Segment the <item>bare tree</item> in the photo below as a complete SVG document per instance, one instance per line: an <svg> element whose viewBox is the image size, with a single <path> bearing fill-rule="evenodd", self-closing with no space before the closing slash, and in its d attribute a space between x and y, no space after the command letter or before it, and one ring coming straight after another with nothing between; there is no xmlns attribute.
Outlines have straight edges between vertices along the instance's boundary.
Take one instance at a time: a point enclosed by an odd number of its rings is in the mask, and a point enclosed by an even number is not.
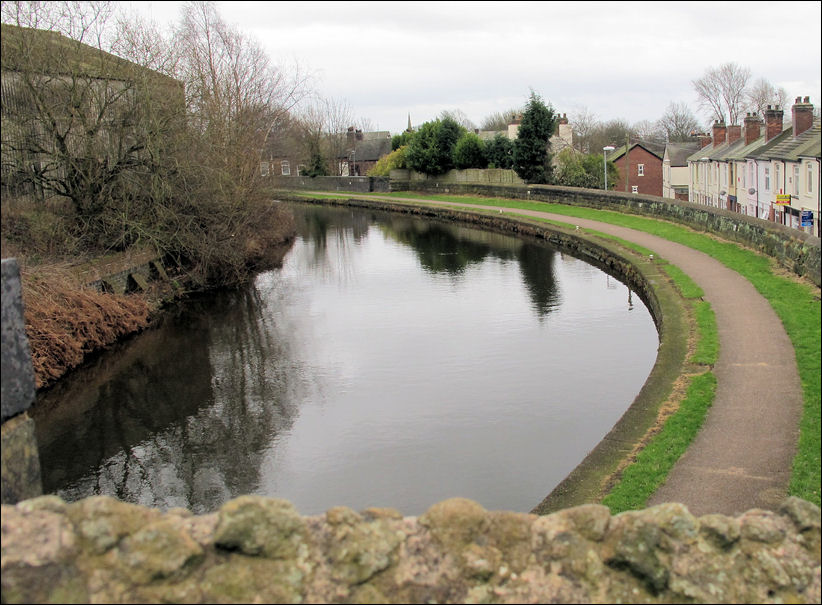
<svg viewBox="0 0 822 605"><path fill-rule="evenodd" d="M760 78L748 89L746 99L748 103L748 111L754 112L763 117L768 106L779 106L783 108L788 104L789 100L787 91L782 87L776 87L764 78Z"/></svg>
<svg viewBox="0 0 822 605"><path fill-rule="evenodd" d="M515 109L509 109L501 112L495 112L484 118L481 124L481 129L485 131L506 131L508 127L517 117L522 111Z"/></svg>
<svg viewBox="0 0 822 605"><path fill-rule="evenodd" d="M746 96L748 84L751 74L750 69L735 63L726 63L717 67L707 69L704 75L700 78L693 80L692 84L699 100L700 107L708 115L711 120L718 120L728 124L738 124L747 102Z"/></svg>
<svg viewBox="0 0 822 605"><path fill-rule="evenodd" d="M453 120L458 124L467 130L473 131L477 128L475 123L460 109L455 109L453 110L445 110L441 112L440 119L443 120L449 118Z"/></svg>
<svg viewBox="0 0 822 605"><path fill-rule="evenodd" d="M169 127L182 108L180 90L173 81L102 50L100 45L109 15L107 6L96 3L11 3L3 5L3 189L15 193L33 193L37 199L51 198L69 200L76 217L76 229L91 245L127 247L137 235L123 226L145 209L147 180L159 173L158 150L166 144L160 130ZM60 33L67 32L96 44L90 45ZM29 28L27 24L51 27L47 30Z"/></svg>
<svg viewBox="0 0 822 605"><path fill-rule="evenodd" d="M595 114L585 107L583 107L572 114L570 121L573 131L574 146L578 151L586 153L599 151L592 145L591 136L599 126L599 122Z"/></svg>
<svg viewBox="0 0 822 605"><path fill-rule="evenodd" d="M699 122L685 103L681 103L671 102L663 115L657 122L658 126L665 134L667 141L672 142L683 142L691 140L692 135L700 129Z"/></svg>
<svg viewBox="0 0 822 605"><path fill-rule="evenodd" d="M19 0L9 1L4 0L0 9L2 13L2 22L23 27L57 32L70 39L99 48L108 47L107 40L110 21L113 14L113 6L111 2L97 0L85 1L77 1L43 2L35 0L23 1Z"/></svg>
<svg viewBox="0 0 822 605"><path fill-rule="evenodd" d="M356 128L350 107L346 101L315 96L309 101L300 105L297 111L297 119L301 129L303 144L303 155L309 160L309 170L314 176L325 175L341 175L344 167L343 158L348 158L354 144L348 139L356 135Z"/></svg>

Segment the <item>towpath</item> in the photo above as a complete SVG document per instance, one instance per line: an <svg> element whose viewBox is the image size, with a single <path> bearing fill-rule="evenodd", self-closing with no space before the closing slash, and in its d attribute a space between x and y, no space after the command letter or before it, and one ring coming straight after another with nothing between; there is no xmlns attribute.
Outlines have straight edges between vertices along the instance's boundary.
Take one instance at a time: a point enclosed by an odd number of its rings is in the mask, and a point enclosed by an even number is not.
<svg viewBox="0 0 822 605"><path fill-rule="evenodd" d="M716 315L720 348L714 371L718 382L715 401L698 436L673 468L666 482L648 501L649 506L666 502L682 502L695 516L712 513L736 515L753 508L776 509L786 496L798 438L803 396L793 347L779 319L766 299L744 278L707 254L644 232L592 220L572 218L551 213L449 202L440 204L548 219L608 233L644 246L681 268L702 288ZM435 204L432 200L387 198L386 201L402 201Z"/></svg>

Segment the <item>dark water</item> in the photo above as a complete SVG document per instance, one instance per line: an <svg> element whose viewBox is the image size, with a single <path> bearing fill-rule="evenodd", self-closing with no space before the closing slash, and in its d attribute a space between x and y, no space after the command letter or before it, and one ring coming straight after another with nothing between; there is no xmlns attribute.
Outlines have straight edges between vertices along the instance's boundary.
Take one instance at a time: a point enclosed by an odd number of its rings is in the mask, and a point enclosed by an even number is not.
<svg viewBox="0 0 822 605"><path fill-rule="evenodd" d="M184 506L202 514L239 494L253 493L292 500L302 514L318 514L335 505L395 507L408 516L420 514L433 504L451 496L469 497L490 509L529 511L580 462L618 419L641 388L655 360L658 338L647 308L625 285L594 267L541 244L457 226L359 210L299 206L299 236L280 269L260 274L250 287L188 303L162 325L106 355L39 399L35 412L45 490L71 500L98 493L161 508Z"/></svg>

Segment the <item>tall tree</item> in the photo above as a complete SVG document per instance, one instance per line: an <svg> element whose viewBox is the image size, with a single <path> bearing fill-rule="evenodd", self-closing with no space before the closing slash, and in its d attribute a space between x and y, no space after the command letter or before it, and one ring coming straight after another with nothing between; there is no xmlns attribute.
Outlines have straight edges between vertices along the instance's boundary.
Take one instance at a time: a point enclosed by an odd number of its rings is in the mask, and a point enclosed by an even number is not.
<svg viewBox="0 0 822 605"><path fill-rule="evenodd" d="M731 62L715 67L708 68L702 77L691 81L698 98L700 107L709 117L711 121L718 120L730 125L738 124L747 104L746 92L751 75L749 68Z"/></svg>
<svg viewBox="0 0 822 605"><path fill-rule="evenodd" d="M551 179L551 167L550 138L556 130L557 117L553 109L545 104L540 96L532 90L514 143L514 169L523 180L530 183L549 183Z"/></svg>
<svg viewBox="0 0 822 605"><path fill-rule="evenodd" d="M658 125L664 132L669 142L685 142L691 140L692 135L700 129L700 124L685 103L670 102L663 116L658 121Z"/></svg>

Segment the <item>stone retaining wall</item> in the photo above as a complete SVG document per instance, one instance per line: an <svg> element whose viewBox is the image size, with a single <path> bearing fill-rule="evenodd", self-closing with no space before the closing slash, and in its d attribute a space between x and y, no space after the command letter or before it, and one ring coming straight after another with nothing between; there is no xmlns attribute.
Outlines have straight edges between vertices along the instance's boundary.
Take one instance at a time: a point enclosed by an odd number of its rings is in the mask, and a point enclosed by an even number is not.
<svg viewBox="0 0 822 605"><path fill-rule="evenodd" d="M332 508L322 516L302 517L288 501L246 496L227 502L217 513L196 517L181 509L162 512L99 496L68 504L52 495L2 507L2 594L4 603L80 602L115 603L164 602L209 603L651 603L690 602L713 603L820 603L820 508L801 499L788 499L778 512L751 510L735 518L714 514L696 518L680 503L612 516L605 506L586 505L543 516L509 512L489 512L473 501L453 498L435 505L420 517L404 517L394 509L369 509L359 513L344 507Z"/></svg>
<svg viewBox="0 0 822 605"><path fill-rule="evenodd" d="M389 179L385 177L335 177L331 176L323 177L287 176L272 176L266 179L266 184L275 189L313 190L318 191L343 191L360 193L377 192L389 192Z"/></svg>
<svg viewBox="0 0 822 605"><path fill-rule="evenodd" d="M542 185L516 186L500 186L450 183L430 179L425 181L405 180L391 180L391 191L418 191L436 194L471 195L560 203L655 217L680 223L698 230L713 233L725 239L743 244L775 259L786 269L810 280L817 286L822 285L822 261L820 239L801 231L738 213L688 202L645 195Z"/></svg>

